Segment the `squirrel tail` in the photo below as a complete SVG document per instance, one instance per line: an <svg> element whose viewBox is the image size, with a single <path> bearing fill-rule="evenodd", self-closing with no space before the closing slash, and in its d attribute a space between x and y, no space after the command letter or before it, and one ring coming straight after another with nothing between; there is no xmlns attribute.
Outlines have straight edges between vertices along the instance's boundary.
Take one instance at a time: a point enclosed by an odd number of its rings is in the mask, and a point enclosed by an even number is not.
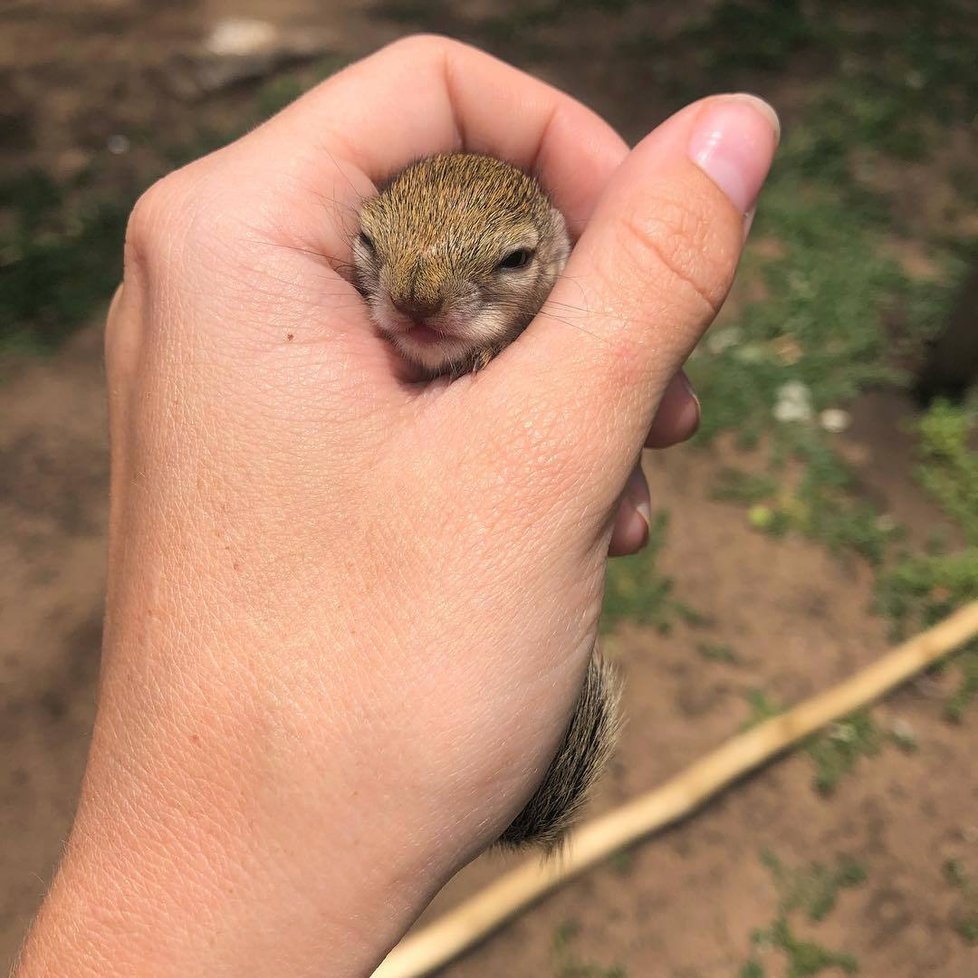
<svg viewBox="0 0 978 978"><path fill-rule="evenodd" d="M563 740L540 785L520 813L498 840L500 845L515 848L539 846L549 851L558 848L566 832L576 820L615 745L620 727L620 683L617 672L595 651L591 658L582 690Z"/></svg>

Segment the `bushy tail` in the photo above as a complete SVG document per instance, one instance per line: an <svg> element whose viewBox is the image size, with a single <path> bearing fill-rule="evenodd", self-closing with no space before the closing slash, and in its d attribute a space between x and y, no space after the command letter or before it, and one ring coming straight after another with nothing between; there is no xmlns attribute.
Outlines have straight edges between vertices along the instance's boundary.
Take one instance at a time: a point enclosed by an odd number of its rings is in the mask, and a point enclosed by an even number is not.
<svg viewBox="0 0 978 978"><path fill-rule="evenodd" d="M541 784L520 813L498 840L501 845L513 847L537 845L549 850L558 846L566 832L576 820L595 782L602 772L616 742L620 724L620 684L616 671L595 651L591 658L583 687L565 736Z"/></svg>

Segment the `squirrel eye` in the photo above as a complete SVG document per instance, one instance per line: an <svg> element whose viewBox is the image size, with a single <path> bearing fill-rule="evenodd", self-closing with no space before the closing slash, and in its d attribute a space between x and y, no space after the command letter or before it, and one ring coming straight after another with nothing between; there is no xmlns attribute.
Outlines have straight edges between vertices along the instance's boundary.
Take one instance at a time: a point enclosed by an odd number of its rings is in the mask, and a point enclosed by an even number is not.
<svg viewBox="0 0 978 978"><path fill-rule="evenodd" d="M360 244L372 254L374 254L376 250L373 240L364 232L360 230L358 237Z"/></svg>
<svg viewBox="0 0 978 978"><path fill-rule="evenodd" d="M529 248L521 248L513 251L508 254L501 260L497 266L498 269L516 269L524 267L529 263L534 253Z"/></svg>

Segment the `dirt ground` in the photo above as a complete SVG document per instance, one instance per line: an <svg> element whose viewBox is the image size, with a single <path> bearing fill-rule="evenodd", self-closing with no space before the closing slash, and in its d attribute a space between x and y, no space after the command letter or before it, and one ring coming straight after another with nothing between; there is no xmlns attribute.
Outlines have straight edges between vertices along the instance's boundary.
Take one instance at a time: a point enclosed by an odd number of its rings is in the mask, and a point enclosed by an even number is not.
<svg viewBox="0 0 978 978"><path fill-rule="evenodd" d="M751 932L772 925L779 899L759 853L768 849L790 866L852 858L865 867L865 882L841 894L836 910L820 923L798 922L805 938L853 954L869 978L971 978L978 973L978 950L954 932L961 899L941 869L951 859L978 870L978 774L973 761L977 718L971 713L955 728L941 718L948 676L917 681L873 711L879 725L908 724L919 745L911 754L889 746L857 767L828 800L812 790L813 764L803 753L787 758L725 793L696 817L561 890L444 972L454 978L503 974L601 978L614 965L630 976L733 978L751 954ZM101 627L107 473L100 325L96 320L53 358L7 364L0 390L0 876L0 963L10 961L49 879L72 816L93 716ZM748 716L747 693L756 688L790 704L847 676L887 648L886 626L870 612L872 574L860 561L839 561L818 544L794 538L776 540L750 530L742 508L712 500L707 486L732 449L722 443L708 452L685 448L647 457L655 504L671 514L662 568L676 579L676 596L702 614L707 624L680 624L669 636L627 625L610 636L605 647L627 676L627 731L593 811L604 810L665 779L738 730ZM323 51L347 59L409 30L411 17L356 2L205 0L158 4L143 0L8 0L0 14L0 131L18 134L0 153L4 166L30 162L67 176L98 159L121 175L147 165L135 138L133 153L110 158L105 142L116 133L152 132L174 135L239 114L251 91L240 86L192 96L165 78L182 70L208 29L222 16L259 16L291 28L313 27L328 39ZM616 33L598 34L587 16L528 51L513 37L493 47L597 106L631 138L652 125L669 107L655 96L654 65L640 78L615 66ZM934 514L913 485L900 424L908 409L901 401L878 397L863 402L845 439L876 500L923 533ZM446 32L485 40L478 25L501 4L474 0L461 4L434 4ZM434 913L493 877L508 860L493 854L463 872L435 902ZM664 35L706 3L640 5ZM736 650L736 662L708 661L699 651L705 641ZM555 934L572 932L566 955L554 954ZM772 977L785 973L776 954L762 958ZM615 30L627 33L630 12Z"/></svg>

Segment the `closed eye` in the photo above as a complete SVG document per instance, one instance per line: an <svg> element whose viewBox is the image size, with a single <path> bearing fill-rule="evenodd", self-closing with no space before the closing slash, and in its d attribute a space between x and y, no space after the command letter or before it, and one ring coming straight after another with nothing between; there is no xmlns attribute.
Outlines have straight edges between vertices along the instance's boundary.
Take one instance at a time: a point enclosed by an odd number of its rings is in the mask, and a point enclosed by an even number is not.
<svg viewBox="0 0 978 978"><path fill-rule="evenodd" d="M376 254L376 247L371 237L361 230L358 235L359 242L364 248L372 254Z"/></svg>
<svg viewBox="0 0 978 978"><path fill-rule="evenodd" d="M534 253L532 249L526 248L520 248L512 251L505 256L496 266L497 270L506 270L523 268L532 260Z"/></svg>

